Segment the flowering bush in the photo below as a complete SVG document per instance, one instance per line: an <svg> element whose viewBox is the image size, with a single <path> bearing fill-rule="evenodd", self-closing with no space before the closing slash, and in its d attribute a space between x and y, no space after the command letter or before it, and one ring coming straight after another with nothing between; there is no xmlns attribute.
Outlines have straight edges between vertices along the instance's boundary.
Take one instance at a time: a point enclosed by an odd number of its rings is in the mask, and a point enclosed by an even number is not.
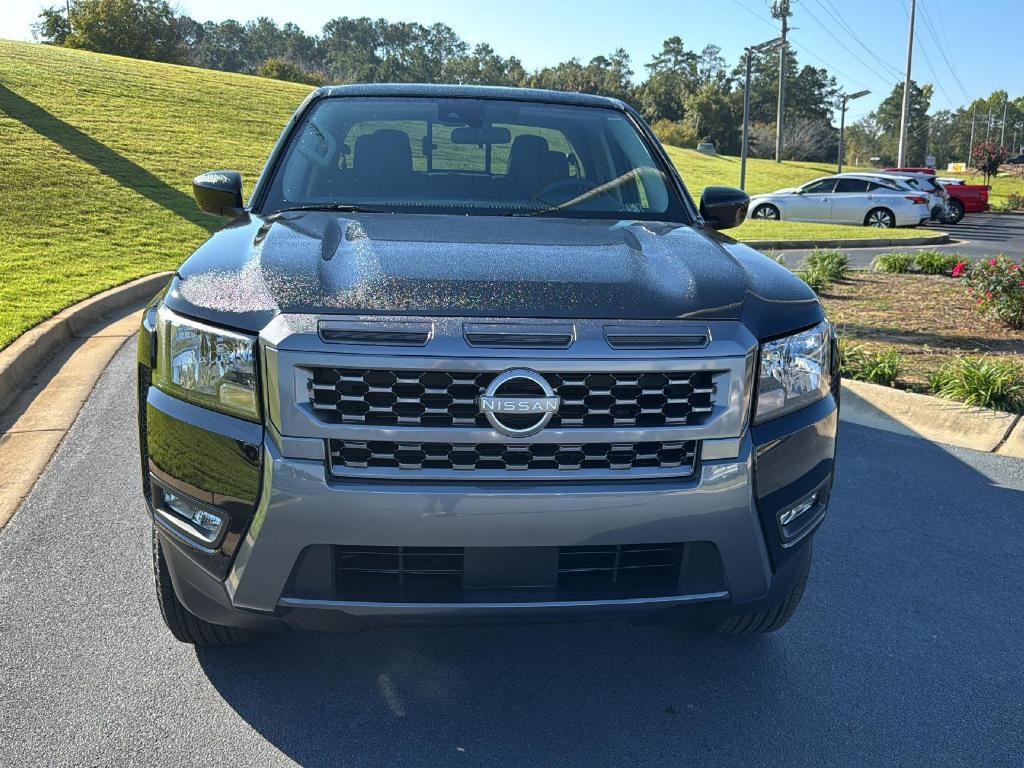
<svg viewBox="0 0 1024 768"><path fill-rule="evenodd" d="M992 315L1012 328L1024 328L1024 269L1021 264L1003 256L970 264L959 262L953 269L952 276L964 280L967 284L967 291L981 312Z"/></svg>
<svg viewBox="0 0 1024 768"><path fill-rule="evenodd" d="M982 143L973 148L970 158L971 167L985 174L985 183L988 184L989 178L997 173L999 168L1007 159L1007 150L994 141Z"/></svg>

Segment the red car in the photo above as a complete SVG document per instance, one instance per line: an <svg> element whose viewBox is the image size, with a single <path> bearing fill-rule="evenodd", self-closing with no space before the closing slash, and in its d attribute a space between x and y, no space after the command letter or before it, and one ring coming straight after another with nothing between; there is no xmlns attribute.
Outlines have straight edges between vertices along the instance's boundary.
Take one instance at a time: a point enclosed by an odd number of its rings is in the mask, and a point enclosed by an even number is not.
<svg viewBox="0 0 1024 768"><path fill-rule="evenodd" d="M959 222L967 212L982 212L989 209L989 187L984 185L969 185L960 180L944 179L940 182L950 197L948 202L949 216L943 223L955 224ZM885 170L895 172L923 173L935 176L936 171L930 168L893 168Z"/></svg>

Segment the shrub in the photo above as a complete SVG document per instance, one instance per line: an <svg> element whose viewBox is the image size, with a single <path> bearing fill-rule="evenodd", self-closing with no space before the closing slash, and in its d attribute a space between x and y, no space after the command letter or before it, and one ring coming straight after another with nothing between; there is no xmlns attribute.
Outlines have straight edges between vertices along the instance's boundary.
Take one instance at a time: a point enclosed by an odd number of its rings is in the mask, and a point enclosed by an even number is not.
<svg viewBox="0 0 1024 768"><path fill-rule="evenodd" d="M849 258L838 249L816 249L807 257L805 267L807 271L818 273L828 281L840 280L846 277L849 267Z"/></svg>
<svg viewBox="0 0 1024 768"><path fill-rule="evenodd" d="M1004 256L969 264L962 262L958 263L953 270L952 275L966 280L968 292L980 312L990 315L1012 328L1024 328L1024 270L1020 264Z"/></svg>
<svg viewBox="0 0 1024 768"><path fill-rule="evenodd" d="M1017 412L1024 410L1024 367L1010 359L1003 359L986 356L965 357L949 361L930 377L930 385L933 392L943 398L960 401L970 405Z"/></svg>
<svg viewBox="0 0 1024 768"><path fill-rule="evenodd" d="M877 256L873 263L873 269L879 272L899 274L906 273L910 271L914 264L914 255L906 253L890 253Z"/></svg>
<svg viewBox="0 0 1024 768"><path fill-rule="evenodd" d="M913 256L915 267L922 273L931 275L950 274L961 261L960 255L944 253L937 251L920 251Z"/></svg>
<svg viewBox="0 0 1024 768"><path fill-rule="evenodd" d="M868 350L863 345L851 343L840 338L840 372L842 376L856 380L869 382L885 386L893 386L898 376L901 362L901 356L898 350L893 347L877 351Z"/></svg>
<svg viewBox="0 0 1024 768"><path fill-rule="evenodd" d="M818 293L829 285L829 281L827 277L819 271L815 270L805 270L794 273L799 277L810 287L817 293Z"/></svg>
<svg viewBox="0 0 1024 768"><path fill-rule="evenodd" d="M1006 201L1007 205L1010 210L1020 210L1024 209L1024 193L1012 192L1007 195Z"/></svg>
<svg viewBox="0 0 1024 768"><path fill-rule="evenodd" d="M698 136L693 126L681 121L673 121L662 119L653 122L651 128L659 140L664 144L679 147L694 147L698 140Z"/></svg>

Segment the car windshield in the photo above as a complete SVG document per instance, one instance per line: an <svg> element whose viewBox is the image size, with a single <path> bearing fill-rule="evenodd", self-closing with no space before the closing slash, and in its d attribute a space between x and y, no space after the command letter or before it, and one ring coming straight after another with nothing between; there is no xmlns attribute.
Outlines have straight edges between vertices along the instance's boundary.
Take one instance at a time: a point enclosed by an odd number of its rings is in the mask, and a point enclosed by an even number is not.
<svg viewBox="0 0 1024 768"><path fill-rule="evenodd" d="M359 210L498 215L549 215L584 218L618 218L687 221L682 202L640 133L624 113L608 108L560 105L552 103L463 98L450 99L337 97L322 99L313 106L290 141L274 173L260 209L266 214L290 208L351 207Z"/></svg>

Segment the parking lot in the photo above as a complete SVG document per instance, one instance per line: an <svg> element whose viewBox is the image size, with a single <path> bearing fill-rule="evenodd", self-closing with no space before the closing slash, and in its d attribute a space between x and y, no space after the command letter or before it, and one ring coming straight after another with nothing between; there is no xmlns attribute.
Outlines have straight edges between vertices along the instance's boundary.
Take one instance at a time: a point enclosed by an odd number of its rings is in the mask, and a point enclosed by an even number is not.
<svg viewBox="0 0 1024 768"><path fill-rule="evenodd" d="M961 254L973 260L1003 254L1016 258L1024 251L1024 216L1018 215L987 213L967 214L958 225L943 225L931 223L921 228L921 235L930 234L929 230L945 231L951 235L951 243L938 246L896 246L877 248L849 248L843 249L854 268L868 268L876 256L883 253L904 252L915 252L921 250L936 250L944 252ZM784 255L789 266L798 266L811 250L779 250Z"/></svg>
<svg viewBox="0 0 1024 768"><path fill-rule="evenodd" d="M633 766L729 765L1018 766L1024 750L1024 657L1020 542L1024 534L1024 463L845 424L840 438L838 480L829 517L816 541L815 564L805 601L787 629L767 639L725 639L689 634L676 628L622 624L375 630L353 635L280 635L243 649L196 649L176 643L162 626L153 597L148 526L139 490L133 400L133 345L128 343L108 369L49 468L0 538L0 680L0 765L344 765Z"/></svg>

